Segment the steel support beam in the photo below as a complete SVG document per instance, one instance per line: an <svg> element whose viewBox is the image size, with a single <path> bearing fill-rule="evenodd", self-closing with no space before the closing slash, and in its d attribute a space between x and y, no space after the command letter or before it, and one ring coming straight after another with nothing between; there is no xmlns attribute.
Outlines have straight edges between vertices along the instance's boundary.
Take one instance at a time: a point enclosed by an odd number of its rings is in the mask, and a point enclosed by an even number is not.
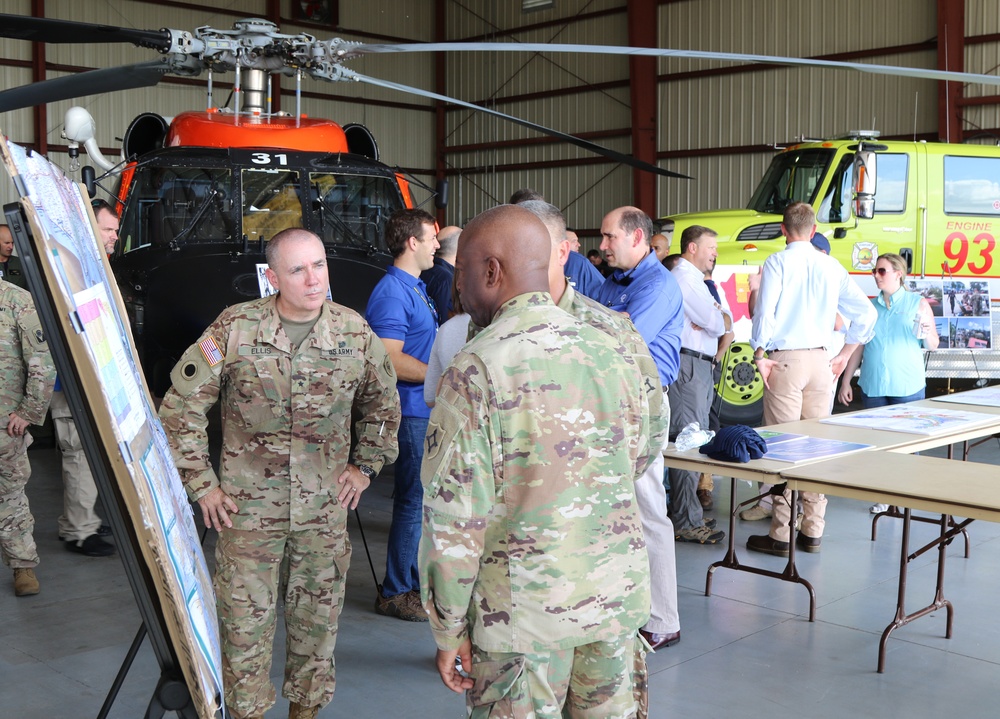
<svg viewBox="0 0 1000 719"><path fill-rule="evenodd" d="M937 0L937 26L938 34L937 53L939 69L957 72L964 72L965 20L965 0ZM943 142L961 142L963 135L962 84L955 82L940 81L938 85L938 135Z"/></svg>
<svg viewBox="0 0 1000 719"><path fill-rule="evenodd" d="M446 157L447 147L447 115L445 103L435 99L434 103L435 117L435 136L434 140L435 158L435 178L438 183L446 178L447 167ZM434 91L440 95L448 95L447 78L447 62L446 53L435 53L434 62ZM446 21L446 0L435 0L435 42L447 42ZM437 219L440 226L444 226L446 219L446 208L439 208L436 212Z"/></svg>
<svg viewBox="0 0 1000 719"><path fill-rule="evenodd" d="M636 158L651 164L657 164L657 115L658 93L656 66L656 59L649 57L629 57L630 77L630 94L632 129L632 153ZM627 0L629 45L635 47L656 47L658 38L658 13L656 0ZM632 171L634 204L652 217L656 217L656 177L651 173L636 169Z"/></svg>
<svg viewBox="0 0 1000 719"><path fill-rule="evenodd" d="M33 106L33 128L34 140L33 145L35 150L44 155L48 153L47 137L48 131L47 124L47 105L43 103ZM32 60L32 79L33 83L41 82L47 79L46 66L45 43L35 42L32 46L31 56ZM32 0L31 7L32 16L40 18L45 17L45 11L44 0Z"/></svg>

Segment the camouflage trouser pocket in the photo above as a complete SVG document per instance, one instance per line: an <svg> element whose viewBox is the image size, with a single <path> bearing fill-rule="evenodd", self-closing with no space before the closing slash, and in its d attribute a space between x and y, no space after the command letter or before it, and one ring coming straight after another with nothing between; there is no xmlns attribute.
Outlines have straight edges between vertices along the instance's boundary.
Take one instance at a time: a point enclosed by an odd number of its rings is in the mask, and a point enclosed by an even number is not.
<svg viewBox="0 0 1000 719"><path fill-rule="evenodd" d="M637 708L636 719L648 719L648 671L646 657L649 650L649 645L641 635L637 633L634 648L633 693Z"/></svg>
<svg viewBox="0 0 1000 719"><path fill-rule="evenodd" d="M468 702L471 709L470 719L522 719L529 716L534 712L524 673L525 657L519 656L502 661L488 661L473 664L471 675L475 683L473 687L468 693Z"/></svg>

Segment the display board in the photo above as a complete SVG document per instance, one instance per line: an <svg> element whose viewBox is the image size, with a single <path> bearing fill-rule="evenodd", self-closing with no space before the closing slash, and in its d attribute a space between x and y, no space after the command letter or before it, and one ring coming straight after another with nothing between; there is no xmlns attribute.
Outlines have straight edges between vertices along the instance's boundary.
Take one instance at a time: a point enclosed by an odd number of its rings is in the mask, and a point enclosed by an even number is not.
<svg viewBox="0 0 1000 719"><path fill-rule="evenodd" d="M222 697L220 640L211 580L188 501L142 375L118 291L96 236L93 212L84 192L46 159L4 139L0 151L5 166L13 178L32 234L22 262L37 268L42 286L33 286L33 296L44 324L49 317L45 327L70 404L85 412L74 412L82 433L99 439L85 448L99 486L112 516L125 507L127 531L118 539L122 557L162 670L179 666L196 712L203 719L214 718ZM167 651L157 644L166 630Z"/></svg>
<svg viewBox="0 0 1000 719"><path fill-rule="evenodd" d="M993 349L992 333L990 283L986 280L977 280L965 278L960 280L954 279L939 279L907 280L908 288L921 294L931 306L940 339L939 349Z"/></svg>

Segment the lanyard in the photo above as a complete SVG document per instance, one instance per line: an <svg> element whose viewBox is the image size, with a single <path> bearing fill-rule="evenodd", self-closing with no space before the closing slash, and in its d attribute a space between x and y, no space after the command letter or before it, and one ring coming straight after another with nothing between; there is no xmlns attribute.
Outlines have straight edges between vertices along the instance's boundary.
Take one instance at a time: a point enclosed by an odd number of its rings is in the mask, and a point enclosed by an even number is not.
<svg viewBox="0 0 1000 719"><path fill-rule="evenodd" d="M433 300L421 293L416 285L412 285L413 289L430 311L434 320L435 325L439 324L439 319L435 304Z"/></svg>

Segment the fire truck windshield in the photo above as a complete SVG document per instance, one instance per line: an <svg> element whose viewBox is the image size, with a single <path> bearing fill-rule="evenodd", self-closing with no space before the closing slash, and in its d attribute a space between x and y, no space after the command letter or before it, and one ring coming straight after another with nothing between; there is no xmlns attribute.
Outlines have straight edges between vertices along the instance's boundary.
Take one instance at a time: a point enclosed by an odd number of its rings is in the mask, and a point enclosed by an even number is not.
<svg viewBox="0 0 1000 719"><path fill-rule="evenodd" d="M798 151L786 151L775 157L751 198L748 209L763 213L781 214L790 203L801 201L813 204L816 194L823 182L835 153L833 149L809 149Z"/></svg>

